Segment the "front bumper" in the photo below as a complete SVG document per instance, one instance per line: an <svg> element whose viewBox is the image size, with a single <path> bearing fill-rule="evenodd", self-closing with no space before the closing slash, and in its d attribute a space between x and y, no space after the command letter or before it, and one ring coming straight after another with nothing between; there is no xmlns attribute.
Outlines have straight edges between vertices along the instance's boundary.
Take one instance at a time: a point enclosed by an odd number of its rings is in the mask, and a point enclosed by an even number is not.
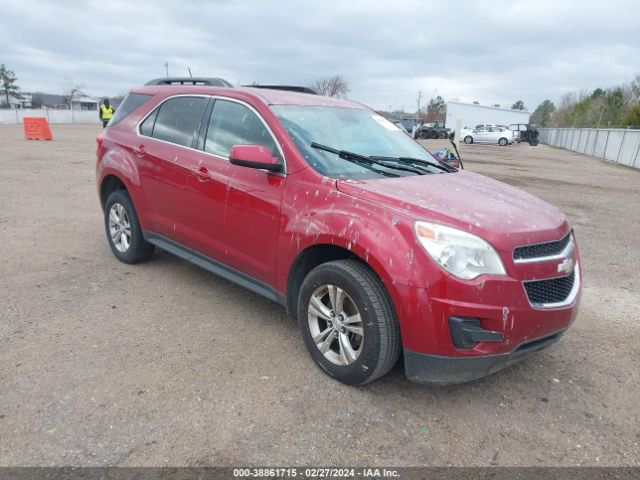
<svg viewBox="0 0 640 480"><path fill-rule="evenodd" d="M525 342L511 352L506 354L466 357L450 357L418 353L405 349L404 358L405 374L408 379L415 382L445 385L462 383L478 379L496 372L522 360L536 352L545 348L554 343L563 335L564 331L562 331L531 341Z"/></svg>

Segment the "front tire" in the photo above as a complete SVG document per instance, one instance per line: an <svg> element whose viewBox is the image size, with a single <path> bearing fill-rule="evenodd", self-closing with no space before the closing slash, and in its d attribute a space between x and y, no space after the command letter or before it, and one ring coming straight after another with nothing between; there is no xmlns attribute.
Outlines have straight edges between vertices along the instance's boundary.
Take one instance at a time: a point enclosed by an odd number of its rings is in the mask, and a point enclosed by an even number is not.
<svg viewBox="0 0 640 480"><path fill-rule="evenodd" d="M131 198L126 190L115 190L108 198L104 210L105 228L109 245L116 258L125 263L132 264L146 261L153 255L155 247L144 240L139 221Z"/></svg>
<svg viewBox="0 0 640 480"><path fill-rule="evenodd" d="M397 363L401 349L399 328L394 309L387 292L378 277L362 262L355 260L340 260L322 264L311 271L304 280L299 293L297 312L298 320L304 342L311 356L321 369L334 378L345 384L356 385L366 384L383 376Z"/></svg>
<svg viewBox="0 0 640 480"><path fill-rule="evenodd" d="M465 135L464 142L467 144L472 144L473 142L473 138L471 136L467 135L466 137Z"/></svg>
<svg viewBox="0 0 640 480"><path fill-rule="evenodd" d="M536 136L535 138L531 138L529 141L530 146L537 146L539 144L539 140Z"/></svg>

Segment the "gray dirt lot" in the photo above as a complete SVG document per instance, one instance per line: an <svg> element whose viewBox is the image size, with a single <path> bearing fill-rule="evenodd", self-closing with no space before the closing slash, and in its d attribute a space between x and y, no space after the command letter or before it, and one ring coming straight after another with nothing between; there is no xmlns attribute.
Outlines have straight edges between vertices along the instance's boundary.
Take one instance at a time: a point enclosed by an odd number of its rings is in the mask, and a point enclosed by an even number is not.
<svg viewBox="0 0 640 480"><path fill-rule="evenodd" d="M585 282L581 311L575 324L561 341L527 361L480 381L441 389L407 382L400 368L376 383L358 389L336 383L314 366L302 343L296 324L279 306L162 252L150 262L136 267L116 262L106 243L95 188L95 137L99 127L53 125L54 142L23 141L20 126L0 127L0 465L394 465L640 465L640 325L640 173L588 157L543 146L462 146L467 168L516 185L561 207L574 225L583 258ZM446 142L429 141L430 148Z"/></svg>

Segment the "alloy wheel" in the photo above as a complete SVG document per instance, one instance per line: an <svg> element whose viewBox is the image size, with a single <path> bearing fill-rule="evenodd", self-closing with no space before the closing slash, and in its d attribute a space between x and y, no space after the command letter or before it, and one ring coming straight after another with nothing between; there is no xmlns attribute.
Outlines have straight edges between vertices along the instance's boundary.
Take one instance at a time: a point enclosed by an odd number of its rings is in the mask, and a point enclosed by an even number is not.
<svg viewBox="0 0 640 480"><path fill-rule="evenodd" d="M339 287L334 285L323 285L315 290L309 299L308 314L308 322L311 335L316 346L326 359L335 365L346 366L353 364L361 354L364 342L364 333L363 322L359 311L355 303L347 293Z"/></svg>
<svg viewBox="0 0 640 480"><path fill-rule="evenodd" d="M121 204L116 202L111 207L109 212L108 223L110 237L113 244L118 251L124 253L129 249L131 242L131 226L128 214L125 209Z"/></svg>

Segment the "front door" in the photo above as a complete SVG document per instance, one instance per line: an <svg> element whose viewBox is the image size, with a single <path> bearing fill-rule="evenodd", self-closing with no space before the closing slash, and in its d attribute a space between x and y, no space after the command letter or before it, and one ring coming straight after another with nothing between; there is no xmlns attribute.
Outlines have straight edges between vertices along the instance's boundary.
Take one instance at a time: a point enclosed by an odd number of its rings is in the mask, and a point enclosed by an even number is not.
<svg viewBox="0 0 640 480"><path fill-rule="evenodd" d="M228 156L232 146L242 144L264 145L283 162L282 155L273 136L258 113L246 104L237 101L216 99L212 110L202 148L191 168L199 173L191 176L189 187L194 193L195 202L189 210L192 217L189 223L195 228L190 239L191 247L231 267L262 281L273 284L275 276L275 262L280 222L280 205L286 178L284 174L229 164Z"/></svg>

